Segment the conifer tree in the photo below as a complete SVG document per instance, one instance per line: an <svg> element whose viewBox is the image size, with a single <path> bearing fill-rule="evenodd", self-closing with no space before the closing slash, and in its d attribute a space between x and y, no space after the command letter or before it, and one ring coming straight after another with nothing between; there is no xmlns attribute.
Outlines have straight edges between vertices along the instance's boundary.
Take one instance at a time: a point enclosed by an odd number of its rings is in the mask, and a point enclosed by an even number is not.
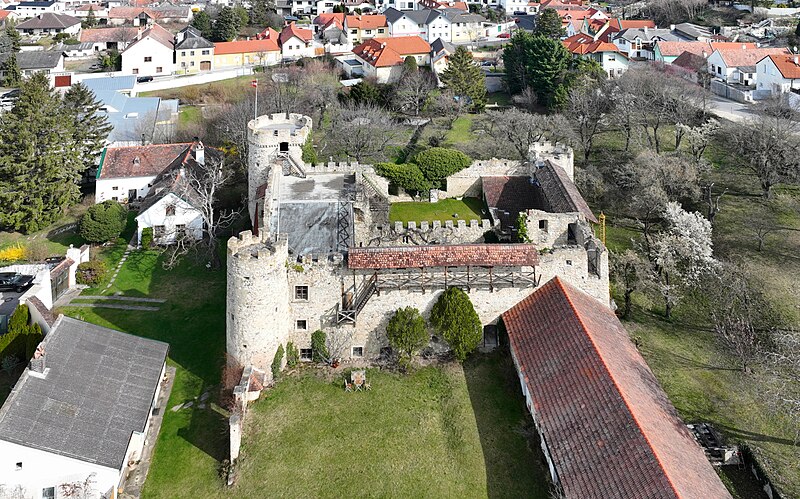
<svg viewBox="0 0 800 499"><path fill-rule="evenodd" d="M210 38L213 35L212 22L211 18L207 12L203 11L198 11L194 16L190 24L199 31L200 31L202 36L206 38Z"/></svg>
<svg viewBox="0 0 800 499"><path fill-rule="evenodd" d="M21 48L21 37L20 33L16 29L16 23L11 19L7 17L6 22L5 33L10 41L10 48L12 52L16 53L20 52Z"/></svg>
<svg viewBox="0 0 800 499"><path fill-rule="evenodd" d="M438 298L432 309L430 319L431 323L439 334L448 342L457 360L463 362L466 358L478 345L482 338L482 327L480 319L468 295L461 288L449 287Z"/></svg>
<svg viewBox="0 0 800 499"><path fill-rule="evenodd" d="M98 23L97 19L92 6L90 6L86 19L83 23L83 28L94 28Z"/></svg>
<svg viewBox="0 0 800 499"><path fill-rule="evenodd" d="M213 41L221 42L234 40L238 34L241 22L240 18L236 11L229 7L223 7L220 11L216 19L213 24L212 35Z"/></svg>
<svg viewBox="0 0 800 499"><path fill-rule="evenodd" d="M17 61L16 52L11 52L0 68L3 72L4 76L3 82L3 86L14 88L18 88L22 80L22 73Z"/></svg>
<svg viewBox="0 0 800 499"><path fill-rule="evenodd" d="M480 111L486 106L486 97L485 76L479 67L475 64L472 54L463 46L459 46L454 53L449 59L447 68L442 72L441 79L445 86L453 92L457 97L469 99L471 107L474 111Z"/></svg>
<svg viewBox="0 0 800 499"><path fill-rule="evenodd" d="M536 23L533 32L533 36L542 36L557 40L566 34L562 24L562 20L557 11L552 8L545 8L536 19Z"/></svg>
<svg viewBox="0 0 800 499"><path fill-rule="evenodd" d="M89 168L95 164L97 158L105 144L106 139L113 128L108 121L107 117L99 112L101 105L95 98L94 94L82 83L76 83L64 94L63 106L68 116L72 120L74 144L79 153L79 160L85 169Z"/></svg>
<svg viewBox="0 0 800 499"><path fill-rule="evenodd" d="M266 27L269 22L270 7L267 0L253 0L251 3L251 7L249 11L249 23L260 28Z"/></svg>
<svg viewBox="0 0 800 499"><path fill-rule="evenodd" d="M80 196L78 182L83 165L79 162L79 152L72 141L63 139L74 135L73 124L64 111L60 101L53 93L45 73L36 73L22 83L19 98L13 109L3 115L0 121L0 227L26 232L35 231L56 221L63 213L64 209L78 200Z"/></svg>

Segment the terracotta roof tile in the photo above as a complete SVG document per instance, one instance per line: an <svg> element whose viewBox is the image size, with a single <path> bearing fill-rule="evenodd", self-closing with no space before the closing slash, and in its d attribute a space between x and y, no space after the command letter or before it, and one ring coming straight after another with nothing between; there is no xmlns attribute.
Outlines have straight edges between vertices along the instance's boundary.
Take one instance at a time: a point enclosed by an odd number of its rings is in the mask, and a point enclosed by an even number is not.
<svg viewBox="0 0 800 499"><path fill-rule="evenodd" d="M387 26L386 15L348 15L345 20L347 27L351 28L370 29L374 29Z"/></svg>
<svg viewBox="0 0 800 499"><path fill-rule="evenodd" d="M181 143L177 144L165 144L140 146L112 147L105 149L102 156L97 179L136 177L155 176L161 173L179 157L187 155L193 143Z"/></svg>
<svg viewBox="0 0 800 499"><path fill-rule="evenodd" d="M585 498L647 498L730 499L729 494L707 460L703 451L683 424L656 379L610 308L556 277L503 314L511 348L531 398L539 431L543 434L549 454L566 497Z"/></svg>
<svg viewBox="0 0 800 499"><path fill-rule="evenodd" d="M796 79L800 78L800 60L797 55L769 55L768 57L778 69L783 77L789 79Z"/></svg>
<svg viewBox="0 0 800 499"><path fill-rule="evenodd" d="M721 56L727 67L753 66L766 56L773 55L791 54L788 48L717 48L716 52ZM743 45L741 44L733 44L736 45Z"/></svg>
<svg viewBox="0 0 800 499"><path fill-rule="evenodd" d="M615 44L598 40L597 42L591 36L579 33L567 38L562 42L567 50L574 54L586 54L608 52L621 52Z"/></svg>
<svg viewBox="0 0 800 499"><path fill-rule="evenodd" d="M298 28L293 21L290 24L283 28L279 36L279 42L281 46L287 41L293 37L296 37L300 39L305 42L309 42L313 38L313 34L311 30Z"/></svg>
<svg viewBox="0 0 800 499"><path fill-rule="evenodd" d="M266 52L275 51L280 51L276 39L259 39L224 42L219 42L214 44L214 54L219 55L248 53Z"/></svg>
<svg viewBox="0 0 800 499"><path fill-rule="evenodd" d="M92 43L101 42L130 42L134 41L139 33L138 29L134 27L114 27L112 28L101 28L85 29L81 31L80 37L80 41Z"/></svg>
<svg viewBox="0 0 800 499"><path fill-rule="evenodd" d="M534 266L538 264L538 250L534 245L526 244L469 244L465 245L442 245L395 247L350 248L348 256L348 266L352 269L382 269L461 266Z"/></svg>
<svg viewBox="0 0 800 499"><path fill-rule="evenodd" d="M364 42L353 49L354 54L375 67L388 67L402 64L406 56L411 55L424 54L430 52L430 45L418 36L405 36L401 37L376 37Z"/></svg>

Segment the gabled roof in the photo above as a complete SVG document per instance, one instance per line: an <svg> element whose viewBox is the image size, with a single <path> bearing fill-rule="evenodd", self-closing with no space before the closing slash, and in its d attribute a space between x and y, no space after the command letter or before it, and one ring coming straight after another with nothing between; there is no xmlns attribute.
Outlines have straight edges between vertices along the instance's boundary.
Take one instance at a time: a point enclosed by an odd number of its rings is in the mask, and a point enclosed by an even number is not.
<svg viewBox="0 0 800 499"><path fill-rule="evenodd" d="M762 59L769 59L777 68L783 77L789 79L800 79L800 60L797 55L776 55L772 54Z"/></svg>
<svg viewBox="0 0 800 499"><path fill-rule="evenodd" d="M139 33L138 29L134 27L112 27L110 28L98 28L82 29L80 36L80 42L90 42L94 43L101 42L130 42L134 41Z"/></svg>
<svg viewBox="0 0 800 499"><path fill-rule="evenodd" d="M731 497L707 460L703 451L683 424L650 369L629 338L627 332L607 305L555 277L502 315L511 350L532 402L532 411L565 496L577 498L644 498L727 499Z"/></svg>
<svg viewBox="0 0 800 499"><path fill-rule="evenodd" d="M539 265L538 249L532 244L465 244L463 245L444 245L389 247L368 247L350 248L348 255L348 268L353 269L388 269L434 267L477 266L505 266L514 267Z"/></svg>
<svg viewBox="0 0 800 499"><path fill-rule="evenodd" d="M750 49L744 48L719 48L713 52L718 53L727 67L732 67L753 66L762 59L770 55L791 55L789 48L779 48L754 48Z"/></svg>
<svg viewBox="0 0 800 499"><path fill-rule="evenodd" d="M27 370L19 380L0 411L0 439L20 445L118 470L123 469L132 432L144 432L169 347L166 343L139 337L62 316L56 322L45 340L45 362L49 371L44 379L32 376Z"/></svg>
<svg viewBox="0 0 800 499"><path fill-rule="evenodd" d="M453 54L456 49L452 43L444 41L442 38L438 38L430 44L431 52L434 54L439 54L443 52L449 54Z"/></svg>
<svg viewBox="0 0 800 499"><path fill-rule="evenodd" d="M655 22L651 20L626 20L618 18L609 19L610 27L616 31L620 31L624 29L632 28L636 28L638 29L646 27L652 29L656 28Z"/></svg>
<svg viewBox="0 0 800 499"><path fill-rule="evenodd" d="M620 52L619 48L614 44L609 42L604 42L599 40L595 41L590 35L586 35L582 33L578 33L561 41L567 50L574 54L580 54L578 55L608 52Z"/></svg>
<svg viewBox="0 0 800 499"><path fill-rule="evenodd" d="M311 41L313 37L313 34L311 30L298 28L293 21L285 27L284 27L279 36L279 43L281 46L287 41L294 37L298 38L305 42Z"/></svg>
<svg viewBox="0 0 800 499"><path fill-rule="evenodd" d="M707 63L706 58L701 55L698 55L688 51L685 51L672 62L672 65L692 71L700 71L707 72Z"/></svg>
<svg viewBox="0 0 800 499"><path fill-rule="evenodd" d="M313 20L313 24L320 26L320 30L325 30L333 26L334 26L342 30L345 17L345 13L324 13L319 15ZM385 15L384 18L385 21Z"/></svg>
<svg viewBox="0 0 800 499"><path fill-rule="evenodd" d="M441 15L440 11L433 9L427 9L407 11L401 11L393 8L389 8L384 11L386 18L389 23L394 23L405 16L414 23L426 25L430 23Z"/></svg>
<svg viewBox="0 0 800 499"><path fill-rule="evenodd" d="M179 32L176 38L184 38L176 44L175 49L194 49L213 48L214 44L203 37L199 30L198 30L192 26L188 26Z"/></svg>
<svg viewBox="0 0 800 499"><path fill-rule="evenodd" d="M276 52L280 51L276 40L267 38L259 40L258 39L234 41L230 42L219 42L214 44L215 49L214 54L218 55L247 53L270 52Z"/></svg>
<svg viewBox="0 0 800 499"><path fill-rule="evenodd" d="M45 50L41 51L22 51L16 54L17 62L21 70L31 70L54 69L59 65L64 54L62 50ZM4 63L10 55L10 53L2 53L0 56L0 64Z"/></svg>
<svg viewBox="0 0 800 499"><path fill-rule="evenodd" d="M459 9L449 8L439 10L443 16L453 23L485 23L489 21L484 16L477 14L466 13Z"/></svg>
<svg viewBox="0 0 800 499"><path fill-rule="evenodd" d="M123 178L156 176L165 171L177 158L184 159L190 154L193 143L178 143L176 144L160 144L118 147L110 147L105 149L102 155L97 174L97 179Z"/></svg>
<svg viewBox="0 0 800 499"><path fill-rule="evenodd" d="M150 28L142 32L138 40L128 46L125 51L129 50L144 39L150 39L154 40L169 50L174 50L174 36L169 31L157 24L153 24Z"/></svg>
<svg viewBox="0 0 800 499"><path fill-rule="evenodd" d="M54 0L49 0L47 1L25 1L19 2L18 6L31 7L49 7L55 4L57 2Z"/></svg>
<svg viewBox="0 0 800 499"><path fill-rule="evenodd" d="M418 36L405 36L403 37L376 37L364 42L353 49L354 54L374 67L388 67L403 64L405 56L412 55L427 54L430 50L430 45Z"/></svg>
<svg viewBox="0 0 800 499"><path fill-rule="evenodd" d="M627 28L613 35L614 39L622 38L631 41L638 39L646 41L666 40L667 41L685 41L685 39L673 33L668 29L661 29Z"/></svg>
<svg viewBox="0 0 800 499"><path fill-rule="evenodd" d="M192 10L188 7L173 6L169 5L161 7L112 7L109 11L108 17L114 19L122 19L131 20L143 13L149 17L157 20L175 18L189 18Z"/></svg>
<svg viewBox="0 0 800 499"><path fill-rule="evenodd" d="M80 20L74 17L67 15L48 12L44 12L33 17L16 25L17 30L34 29L65 29L80 24Z"/></svg>
<svg viewBox="0 0 800 499"><path fill-rule="evenodd" d="M345 25L350 28L369 29L375 29L387 26L387 20L385 15L347 15L345 19Z"/></svg>
<svg viewBox="0 0 800 499"><path fill-rule="evenodd" d="M705 51L707 57L717 49L743 49L748 50L758 48L755 43L712 42L709 41L657 41L656 44L662 56L676 56L681 54L685 51L698 55L702 55Z"/></svg>
<svg viewBox="0 0 800 499"><path fill-rule="evenodd" d="M547 205L545 211L556 213L572 213L577 212L583 214L586 219L596 223L597 220L573 182L561 166L547 160L535 170L534 177L542 189Z"/></svg>
<svg viewBox="0 0 800 499"><path fill-rule="evenodd" d="M482 190L485 201L494 219L499 220L503 229L514 227L521 212L531 209L543 209L545 202L541 187L535 183L533 178L527 176L485 176L481 177Z"/></svg>

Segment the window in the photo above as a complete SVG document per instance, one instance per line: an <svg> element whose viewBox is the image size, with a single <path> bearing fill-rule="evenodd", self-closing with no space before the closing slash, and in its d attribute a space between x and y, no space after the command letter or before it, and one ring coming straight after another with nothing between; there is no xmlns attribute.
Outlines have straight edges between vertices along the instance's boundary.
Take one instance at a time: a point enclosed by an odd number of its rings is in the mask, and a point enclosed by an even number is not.
<svg viewBox="0 0 800 499"><path fill-rule="evenodd" d="M545 231L545 233L548 229L548 221L546 220L539 220L539 229Z"/></svg>
<svg viewBox="0 0 800 499"><path fill-rule="evenodd" d="M134 68L133 70L132 68L132 73L134 74L138 74L139 72L138 68Z"/></svg>
<svg viewBox="0 0 800 499"><path fill-rule="evenodd" d="M208 50L202 50L201 54L204 55L209 55L210 53L210 51Z"/></svg>
<svg viewBox="0 0 800 499"><path fill-rule="evenodd" d="M118 197L117 196L113 196L111 199L114 201L118 201Z"/></svg>
<svg viewBox="0 0 800 499"><path fill-rule="evenodd" d="M166 206L165 211L166 216L174 216L176 211L176 206L175 204L171 204Z"/></svg>
<svg viewBox="0 0 800 499"><path fill-rule="evenodd" d="M186 67L186 65L185 61L182 61L181 63L181 67L184 68Z"/></svg>
<svg viewBox="0 0 800 499"><path fill-rule="evenodd" d="M195 55L195 51L193 50L191 51L190 52L190 56L194 56Z"/></svg>
<svg viewBox="0 0 800 499"><path fill-rule="evenodd" d="M308 300L309 294L309 290L308 286L295 286L295 299L298 300Z"/></svg>
<svg viewBox="0 0 800 499"><path fill-rule="evenodd" d="M144 58L144 62L152 62L152 57L150 56L145 56Z"/></svg>
<svg viewBox="0 0 800 499"><path fill-rule="evenodd" d="M301 348L300 351L300 360L303 361L311 361L313 357L313 353L311 348Z"/></svg>
<svg viewBox="0 0 800 499"><path fill-rule="evenodd" d="M112 189L113 191L117 191L118 190L118 186L113 186Z"/></svg>
<svg viewBox="0 0 800 499"><path fill-rule="evenodd" d="M181 239L185 237L186 235L186 226L182 224L179 224L175 226L176 237L177 239Z"/></svg>
<svg viewBox="0 0 800 499"><path fill-rule="evenodd" d="M156 72L159 73L163 72L163 68L161 67L156 67Z"/></svg>
<svg viewBox="0 0 800 499"><path fill-rule="evenodd" d="M190 66L195 66L195 61L191 61L190 64Z"/></svg>
<svg viewBox="0 0 800 499"><path fill-rule="evenodd" d="M365 30L365 34L372 34L372 30Z"/></svg>
<svg viewBox="0 0 800 499"><path fill-rule="evenodd" d="M154 238L158 239L163 237L165 233L165 227L162 225L158 225L154 226Z"/></svg>
<svg viewBox="0 0 800 499"><path fill-rule="evenodd" d="M45 499L55 499L55 487L48 487L42 489L42 498Z"/></svg>
<svg viewBox="0 0 800 499"><path fill-rule="evenodd" d="M363 357L363 347L361 346L356 346L352 347L351 357Z"/></svg>
<svg viewBox="0 0 800 499"><path fill-rule="evenodd" d="M186 51L182 51L181 54L181 56L186 56Z"/></svg>
<svg viewBox="0 0 800 499"><path fill-rule="evenodd" d="M307 330L307 321L303 319L298 319L300 320L296 320L295 330Z"/></svg>
<svg viewBox="0 0 800 499"><path fill-rule="evenodd" d="M16 468L14 469L18 470L21 470L22 468L22 462L18 462L16 464Z"/></svg>

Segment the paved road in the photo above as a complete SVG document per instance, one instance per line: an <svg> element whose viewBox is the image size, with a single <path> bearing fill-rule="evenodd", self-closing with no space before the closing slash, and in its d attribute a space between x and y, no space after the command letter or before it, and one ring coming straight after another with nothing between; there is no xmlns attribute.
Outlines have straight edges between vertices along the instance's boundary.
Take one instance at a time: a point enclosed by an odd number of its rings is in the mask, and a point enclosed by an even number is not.
<svg viewBox="0 0 800 499"><path fill-rule="evenodd" d="M754 116L751 104L745 104L723 98L712 94L709 98L708 102L711 112L722 118L737 122L741 122L749 118Z"/></svg>

